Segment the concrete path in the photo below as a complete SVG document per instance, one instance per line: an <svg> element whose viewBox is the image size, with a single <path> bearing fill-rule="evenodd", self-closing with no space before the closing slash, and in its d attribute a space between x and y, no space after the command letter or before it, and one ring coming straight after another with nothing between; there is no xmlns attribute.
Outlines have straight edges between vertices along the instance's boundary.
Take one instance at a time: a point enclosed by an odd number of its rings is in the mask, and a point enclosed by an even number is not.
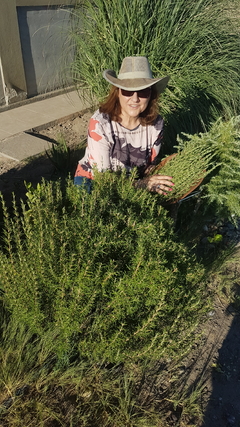
<svg viewBox="0 0 240 427"><path fill-rule="evenodd" d="M33 156L42 152L49 148L49 143L25 132L41 126L46 127L52 125L61 119L68 118L85 109L91 107L89 103L82 101L76 91L65 93L38 101L34 101L18 107L10 109L6 111L0 112L0 161L7 158L18 161L20 161L28 157Z"/></svg>

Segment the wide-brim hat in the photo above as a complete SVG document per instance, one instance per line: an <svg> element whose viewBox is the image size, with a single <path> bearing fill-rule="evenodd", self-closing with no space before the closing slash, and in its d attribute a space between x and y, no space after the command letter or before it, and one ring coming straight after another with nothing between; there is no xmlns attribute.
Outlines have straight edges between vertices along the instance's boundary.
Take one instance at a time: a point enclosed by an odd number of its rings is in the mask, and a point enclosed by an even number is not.
<svg viewBox="0 0 240 427"><path fill-rule="evenodd" d="M143 56L134 56L130 57L127 57L123 59L121 67L117 77L115 70L105 70L103 73L103 77L111 84L119 88L130 91L136 91L144 89L155 85L158 94L162 93L165 89L170 78L169 76L164 77L160 78L153 78L151 69L147 58Z"/></svg>

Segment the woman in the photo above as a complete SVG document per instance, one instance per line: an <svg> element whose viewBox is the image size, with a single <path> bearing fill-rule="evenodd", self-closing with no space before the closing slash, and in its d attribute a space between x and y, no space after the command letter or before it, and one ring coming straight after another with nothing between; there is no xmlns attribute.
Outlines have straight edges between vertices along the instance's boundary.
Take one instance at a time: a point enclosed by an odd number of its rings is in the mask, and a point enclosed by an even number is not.
<svg viewBox="0 0 240 427"><path fill-rule="evenodd" d="M173 186L172 177L160 175L145 176L147 169L156 163L161 145L163 130L163 119L158 113L158 97L164 90L170 77L153 79L149 63L146 57L141 56L137 57L127 57L123 60L118 77L113 70L104 70L103 77L113 85L106 100L94 114L90 120L89 124L87 145L85 156L80 160L75 174L74 183L78 185L87 184L90 190L91 183L94 178L92 169L96 168L100 171L110 170L115 171L124 168L130 171L133 167L138 167L139 179L136 183L137 187L161 194L171 191Z"/></svg>

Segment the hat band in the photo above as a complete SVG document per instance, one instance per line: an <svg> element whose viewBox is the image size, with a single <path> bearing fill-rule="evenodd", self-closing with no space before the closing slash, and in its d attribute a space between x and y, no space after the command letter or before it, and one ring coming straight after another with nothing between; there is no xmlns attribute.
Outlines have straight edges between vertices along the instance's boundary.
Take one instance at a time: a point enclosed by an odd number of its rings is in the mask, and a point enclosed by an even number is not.
<svg viewBox="0 0 240 427"><path fill-rule="evenodd" d="M122 80L127 79L134 79L141 78L148 79L152 79L152 75L149 73L148 72L146 76L146 71L142 72L143 71L136 71L134 72L120 73L118 76L118 78Z"/></svg>

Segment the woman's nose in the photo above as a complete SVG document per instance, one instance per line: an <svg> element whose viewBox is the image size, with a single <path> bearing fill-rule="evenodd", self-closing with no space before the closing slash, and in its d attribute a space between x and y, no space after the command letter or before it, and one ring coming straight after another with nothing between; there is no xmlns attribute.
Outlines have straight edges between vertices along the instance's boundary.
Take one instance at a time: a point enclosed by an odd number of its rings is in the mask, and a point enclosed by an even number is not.
<svg viewBox="0 0 240 427"><path fill-rule="evenodd" d="M132 100L135 102L138 102L139 100L138 93L136 92L138 91L134 92L132 96Z"/></svg>

